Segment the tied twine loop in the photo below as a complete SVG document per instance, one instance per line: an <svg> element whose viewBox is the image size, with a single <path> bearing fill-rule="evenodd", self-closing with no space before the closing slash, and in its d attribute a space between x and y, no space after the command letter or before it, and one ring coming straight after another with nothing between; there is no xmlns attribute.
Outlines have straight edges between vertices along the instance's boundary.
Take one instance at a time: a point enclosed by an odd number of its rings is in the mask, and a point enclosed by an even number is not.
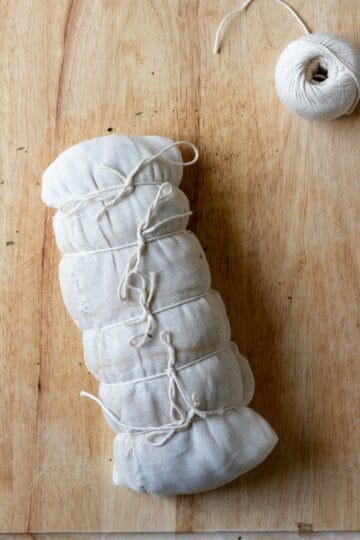
<svg viewBox="0 0 360 540"><path fill-rule="evenodd" d="M143 254L146 246L146 241L145 234L152 230L149 226L151 220L156 214L160 202L169 197L172 192L173 186L167 182L162 184L161 184L154 200L148 208L145 217L138 227L136 235L137 239L137 244L135 250L130 256L127 263L126 268L121 280L119 288L119 295L122 300L128 299L128 294L129 290L128 283L130 274L138 272L142 254ZM186 215L190 215L190 212L171 217L182 217ZM166 221L162 220L162 224L166 223Z"/></svg>
<svg viewBox="0 0 360 540"><path fill-rule="evenodd" d="M99 220L104 216L107 210L119 202L122 198L127 196L134 192L134 180L137 173L140 169L146 162L144 161L138 164L130 173L127 177L124 177L120 172L105 164L101 165L102 168L114 171L122 178L124 182L122 187L118 193L109 202L105 203L103 208L97 213L96 219Z"/></svg>
<svg viewBox="0 0 360 540"><path fill-rule="evenodd" d="M137 231L137 246L127 261L126 268L119 284L118 293L122 300L128 300L131 291L136 291L139 296L139 300L143 313L142 321L146 320L147 324L145 331L141 334L137 336L133 336L129 341L130 344L137 347L143 346L152 336L156 326L156 322L153 314L151 310L151 303L153 298L155 286L155 275L151 274L148 276L142 274L139 270L141 259L146 247L146 240L145 233L151 230L149 226L151 220L156 214L160 203L171 195L173 191L173 186L167 182L162 184L159 188L153 203L149 206L144 219L139 225ZM170 217L172 219L186 217L192 213L189 211ZM131 281L136 277L140 283L140 286L131 285ZM157 225L166 223L171 220L169 217L156 224Z"/></svg>
<svg viewBox="0 0 360 540"><path fill-rule="evenodd" d="M170 332L165 331L161 333L160 338L163 344L166 346L168 354L168 362L166 371L169 381L168 394L170 405L170 417L172 421L168 426L163 426L163 429L156 432L150 432L147 437L148 442L155 446L161 446L173 436L176 432L185 430L189 427L196 416L204 420L208 415L217 414L222 414L224 410L222 407L214 411L201 410L195 406L192 400L188 395L178 374L176 367L176 358L174 346L173 346ZM183 409L176 399L179 393L185 405Z"/></svg>
<svg viewBox="0 0 360 540"><path fill-rule="evenodd" d="M193 213L189 211L167 217L150 225L152 219L156 217L160 203L169 197L173 192L173 185L169 182L162 182L159 187L154 200L150 205L143 220L137 228L136 235L135 249L128 259L125 270L118 287L118 295L122 301L128 300L131 291L135 291L138 295L142 314L134 320L124 322L129 325L147 321L146 329L142 334L131 337L128 342L133 346L140 347L151 337L156 326L155 317L151 310L151 303L154 295L155 281L154 275L142 275L139 270L142 256L146 248L147 240L146 234L150 234L154 232L160 227L174 220L187 217ZM135 177L143 167L157 160L161 160L171 165L180 166L190 166L198 160L199 154L197 147L188 141L179 141L170 144L155 154L141 160L128 175L124 176L121 172L105 164L100 165L99 167L110 171L120 177L123 182L122 186L112 186L88 193L80 201L68 201L59 209L64 215L69 216L75 213L85 204L95 200L101 200L105 206L95 215L98 221L107 211L124 197L129 196L135 189ZM163 155L171 149L180 145L186 145L194 151L194 157L187 162L170 160ZM80 256L121 249L125 246L110 247L73 254L67 256ZM103 196L114 190L119 191L112 199L104 203ZM129 281L135 277L140 280L140 286L131 285ZM176 230L164 237L180 232ZM152 185L159 182L151 182Z"/></svg>
<svg viewBox="0 0 360 540"><path fill-rule="evenodd" d="M93 191L86 194L79 201L70 200L65 202L59 209L64 215L69 216L74 214L84 205L90 202L99 200L104 202L104 207L96 214L96 219L100 220L108 210L119 202L123 198L133 193L135 186L135 179L140 170L145 166L157 160L162 161L170 165L182 167L190 166L198 160L199 154L197 147L188 141L177 141L168 145L158 152L148 157L142 159L130 172L127 176L126 176L116 169L106 164L99 165L100 168L110 171L115 174L121 179L123 183L119 189L119 185L112 186ZM194 158L186 162L169 160L164 154L173 148L181 145L189 147L194 153ZM103 201L103 199L114 191L118 192L108 201ZM150 182L153 184L157 182Z"/></svg>
<svg viewBox="0 0 360 540"><path fill-rule="evenodd" d="M119 186L115 185L93 191L86 194L78 201L70 200L66 201L59 209L62 214L66 216L70 216L76 214L82 207L88 203L101 200L107 197L115 190L119 190ZM123 183L118 194L114 197L100 210L96 216L97 221L103 216L107 209L115 204L123 197L128 195L133 192L134 188L133 182L135 170L125 177L121 172L106 164L100 164L97 168L110 171L121 179Z"/></svg>
<svg viewBox="0 0 360 540"><path fill-rule="evenodd" d="M160 446L166 443L176 432L185 430L189 427L196 416L203 419L210 415L217 414L223 414L227 410L234 410L235 407L223 407L210 411L199 409L199 399L190 399L184 387L177 370L175 349L169 332L161 332L160 339L167 349L168 361L165 373L169 381L168 390L170 423L159 426L151 426L143 427L126 424L99 398L87 392L81 391L80 396L86 396L98 403L102 409L111 419L119 431L135 435L146 434L146 439L150 445ZM146 321L146 327L143 333L130 338L129 343L137 347L141 347L153 333L156 323L151 307L155 291L156 273L142 274L139 269L142 256L146 248L147 240L145 234L152 232L161 225L176 219L190 215L190 211L168 217L150 226L151 219L157 214L160 202L170 196L174 187L168 182L164 182L160 186L153 202L149 207L143 220L138 226L136 247L127 262L125 271L119 285L119 295L121 299L127 300L131 292L137 292L142 313L139 317L123 322L130 325ZM132 193L134 189L134 179L138 171L146 164L160 158L166 151L175 146L185 143L194 150L194 158L186 163L170 161L163 157L170 164L182 166L187 166L196 162L198 158L198 149L189 142L180 141L172 144L150 157L140 161L130 174L125 178L117 171L124 181L120 190L110 201L106 202L103 209L97 214L96 218L100 219L106 211L124 197ZM110 191L114 187L90 193L77 203L70 210L62 209L68 215L77 211L83 204L96 199L102 199L104 193ZM88 253L103 253L104 249L94 250ZM179 395L184 405L179 404ZM144 381L153 377L144 377Z"/></svg>
<svg viewBox="0 0 360 540"><path fill-rule="evenodd" d="M164 373L168 378L169 383L168 388L169 408L170 422L159 426L146 426L148 427L136 426L125 423L99 398L85 391L81 391L79 395L87 397L97 403L102 409L105 414L109 416L119 432L135 435L146 435L146 441L153 446L162 446L176 433L188 429L196 417L203 419L215 415L224 415L226 412L239 410L241 403L236 405L228 406L223 406L213 410L201 410L188 395L180 377L176 364L176 352L173 345L170 332L165 331L160 334L160 338L167 350L168 359L167 366ZM141 378L141 381L152 380L152 376ZM136 384L137 380L129 381L129 383ZM183 405L179 401L179 396L181 396Z"/></svg>
<svg viewBox="0 0 360 540"><path fill-rule="evenodd" d="M142 310L142 314L136 319L125 321L125 325L131 326L146 321L146 328L142 334L134 335L129 341L130 344L138 348L142 346L151 338L156 327L156 323L154 315L152 312L151 307L154 295L156 282L155 281L156 277L155 273L150 273L148 277L138 272L134 272L129 275L128 288L134 291L138 294L140 306ZM131 283L135 278L141 283L138 286Z"/></svg>

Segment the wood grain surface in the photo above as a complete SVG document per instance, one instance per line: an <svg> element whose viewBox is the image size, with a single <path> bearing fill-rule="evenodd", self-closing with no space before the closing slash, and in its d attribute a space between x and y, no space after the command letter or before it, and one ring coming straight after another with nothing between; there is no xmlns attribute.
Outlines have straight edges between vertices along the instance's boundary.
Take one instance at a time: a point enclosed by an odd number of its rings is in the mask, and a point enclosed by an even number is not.
<svg viewBox="0 0 360 540"><path fill-rule="evenodd" d="M6 534L2 535L2 540L180 540L280 540L304 540L304 536L296 532L271 532L273 533L262 532L242 533L234 531L235 532L212 532L178 533L174 532L170 533L163 532L143 533L57 533L50 533ZM318 533L311 533L310 537L305 535L305 539L312 540L359 540L359 534L355 532L320 532Z"/></svg>
<svg viewBox="0 0 360 540"><path fill-rule="evenodd" d="M0 140L1 246L0 532L108 531L178 531L245 530L260 531L359 530L358 467L358 386L360 273L359 222L359 112L331 123L308 123L289 114L277 100L272 74L279 52L302 32L294 20L272 0L258 0L229 27L220 56L211 55L215 27L223 14L239 5L235 0L0 0L0 108L2 136ZM96 392L96 384L83 365L81 339L63 305L58 284L58 258L49 215L40 199L41 172L63 148L87 138L111 133L162 134L177 139L189 139L200 147L201 163L187 172L182 185L195 212L190 224L206 250L216 288L222 293L240 351L249 358L258 385L252 407L269 420L281 438L277 448L264 464L224 488L198 495L157 500L112 486L112 433L106 426L100 410L78 396L81 389ZM360 0L292 0L312 30L336 32L360 46Z"/></svg>

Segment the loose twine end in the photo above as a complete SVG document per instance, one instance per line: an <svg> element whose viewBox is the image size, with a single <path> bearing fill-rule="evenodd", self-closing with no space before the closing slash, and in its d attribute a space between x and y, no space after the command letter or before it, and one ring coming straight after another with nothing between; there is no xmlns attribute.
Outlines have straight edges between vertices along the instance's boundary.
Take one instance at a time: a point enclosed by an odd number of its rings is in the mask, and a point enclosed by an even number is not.
<svg viewBox="0 0 360 540"><path fill-rule="evenodd" d="M213 53L214 55L219 54L220 50L221 42L221 37L220 35L224 26L229 19L241 13L246 11L247 7L254 1L252 0L246 0L240 7L230 12L223 17L218 26L216 32L214 42ZM288 4L285 0L274 0L279 4L285 8L297 21L305 33L306 34L311 34L309 29L303 20L293 7Z"/></svg>

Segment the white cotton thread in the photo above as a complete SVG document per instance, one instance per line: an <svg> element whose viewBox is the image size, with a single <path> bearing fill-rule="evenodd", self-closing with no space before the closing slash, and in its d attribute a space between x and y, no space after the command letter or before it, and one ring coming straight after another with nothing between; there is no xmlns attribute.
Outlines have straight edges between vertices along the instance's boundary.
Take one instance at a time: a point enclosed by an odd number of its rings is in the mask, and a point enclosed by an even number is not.
<svg viewBox="0 0 360 540"><path fill-rule="evenodd" d="M124 273L119 283L118 292L120 299L124 301L128 300L130 291L135 291L138 295L139 303L142 310L143 314L140 320L146 321L146 329L142 334L132 336L129 340L129 344L138 348L143 346L151 338L156 327L156 321L151 306L155 290L155 282L156 276L152 274L148 276L142 274L139 270L141 258L146 248L146 239L145 235L146 231L151 230L150 223L151 219L156 215L160 203L171 195L173 188L172 183L166 182L161 184L152 203L149 206L143 220L139 225L137 229L137 244L135 249L128 259ZM135 167L134 171L139 171L142 166L160 158L173 165L186 166L191 165L196 162L199 156L197 147L185 141L180 141L169 145L159 152L142 161ZM168 160L162 155L170 149L181 144L186 144L191 147L194 153L194 158L186 163ZM119 193L107 206L115 204L123 195L123 189ZM140 279L140 286L131 285L130 281L134 277ZM188 212L177 215L176 217L188 216L191 212ZM132 179L135 173L131 173Z"/></svg>
<svg viewBox="0 0 360 540"><path fill-rule="evenodd" d="M278 95L283 104L293 113L305 119L315 121L320 120L329 121L351 113L355 109L360 97L360 52L343 38L330 34L315 33L300 38L287 46L278 60L275 70L275 82Z"/></svg>
<svg viewBox="0 0 360 540"><path fill-rule="evenodd" d="M113 169L124 181L123 185L116 196L108 202L104 204L104 208L100 210L96 219L100 219L106 212L110 208L120 201L121 198L132 193L134 189L134 180L138 172L145 166L157 160L163 161L171 165L181 166L189 166L193 164L197 161L199 156L198 149L191 143L187 141L179 141L170 144L155 154L152 155L141 160L129 174L126 178L117 170ZM165 153L171 149L181 145L187 145L194 151L194 158L187 162L172 161L164 156ZM107 168L112 169L108 165L102 165Z"/></svg>
<svg viewBox="0 0 360 540"><path fill-rule="evenodd" d="M94 250L90 250L70 253L71 252L61 252L62 257L79 257L121 250L130 248L138 245L137 241L123 244L116 246L110 246ZM181 229L153 237L149 238L145 238L146 243L154 242L174 236L184 233L191 233L184 228ZM176 218L185 217L192 214L192 212L188 212L190 213L179 214L175 216L171 216L172 219ZM162 225L166 222L172 220L169 218L167 218L155 225L159 226ZM146 233L155 231L155 226L148 229Z"/></svg>
<svg viewBox="0 0 360 540"><path fill-rule="evenodd" d="M284 0L274 0L280 5L287 9L298 22L306 35L299 38L288 45L279 57L275 70L275 84L277 93L282 103L293 113L302 118L313 121L329 121L352 113L360 99L360 52L346 40L338 36L328 33L311 33L308 27L298 13ZM228 20L246 10L253 0L248 0L240 7L227 14L221 21L217 29L214 42L214 55L219 52L222 29Z"/></svg>
<svg viewBox="0 0 360 540"><path fill-rule="evenodd" d="M67 199L58 209L61 214L66 217L75 216L80 208L88 203L99 201L111 196L111 193L115 191L119 191L119 184L114 185L91 191L86 193L79 198L73 199ZM144 181L137 183L133 180L133 186L136 187L154 185L160 185L164 182L156 181ZM118 174L123 181L127 179L117 170L105 164L100 164L97 168L106 169Z"/></svg>
<svg viewBox="0 0 360 540"><path fill-rule="evenodd" d="M168 390L170 422L159 426L150 426L144 427L132 425L122 422L114 412L98 397L85 391L80 391L80 396L87 397L95 402L100 406L104 413L108 415L114 423L120 432L135 435L146 435L146 439L149 444L153 446L163 446L176 432L187 430L196 418L204 419L210 416L219 415L223 415L231 411L235 411L243 406L240 402L234 405L224 406L211 410L203 410L198 408L199 404L198 396L194 393L190 399L181 380L178 375L178 371L180 371L204 360L218 353L230 344L227 344L220 349L205 356L178 368L176 365L176 352L173 345L170 332L164 331L160 335L161 342L165 345L168 355L167 369L163 373L134 380L121 384L134 384L150 380L161 377L167 376L169 381ZM185 409L180 405L178 401L178 394L185 404ZM112 387L117 386L121 383L115 384L108 384L105 386ZM193 399L195 394L197 400Z"/></svg>
<svg viewBox="0 0 360 540"><path fill-rule="evenodd" d="M145 247L137 273L133 272L128 280L129 294L138 295L121 306L116 291L130 256L138 245L137 228L144 219L158 191L157 187L141 188L141 180L154 180L153 184L161 184L168 179L175 187L181 182L182 169L156 163L133 179L133 192L121 195L114 205L107 208L103 223L96 223L97 212L118 195L124 181L118 181L119 186L105 194L95 194L68 218L60 213L54 227L58 245L69 245L71 251L81 249L96 250L123 242L136 242L129 250L121 251L114 258L113 253L63 260L60 269L62 293L71 315L80 328L93 328L122 321L132 327L123 331L100 332L84 339L85 362L99 380L104 379L110 383L123 380L128 386L104 387L100 381L100 399L82 392L101 406L106 421L116 434L114 442L113 483L158 496L168 496L205 491L231 481L265 459L276 444L277 437L265 420L247 406L254 391L254 383L250 367L234 346L229 343L222 353L196 365L202 355L218 350L229 340L229 320L218 295L155 317L157 326L150 344L141 350L131 349L128 342L134 326L134 345L141 341L147 326L146 318L157 314L155 307L165 311L172 302L184 303L209 290L211 281L206 258L195 236L189 232L173 239ZM114 167L126 176L143 157L159 151L171 142L167 137L114 135L92 139L65 150L44 173L42 197L46 203L58 209L65 202L69 202L66 212L73 209L86 191L117 183L113 171L97 175L96 171L101 162ZM149 228L164 218L189 209L187 197L174 187L174 195L156 210ZM141 231L146 239L183 226L187 219L178 219L151 234ZM134 378L152 374L158 375L161 370L163 378L136 385ZM130 323L135 314L144 322L136 327ZM169 157L181 160L179 152L172 151ZM85 313L83 303L92 308ZM181 371L187 361L187 371Z"/></svg>
<svg viewBox="0 0 360 540"><path fill-rule="evenodd" d="M136 334L129 339L129 344L136 347L142 347L151 337L157 325L151 305L154 297L156 284L156 273L145 275L139 271L140 262L148 241L144 234L152 232L162 225L174 219L191 215L191 211L178 214L162 220L150 226L151 219L155 217L160 203L168 198L173 193L173 185L168 182L162 182L159 187L153 202L149 205L144 218L138 226L136 236L138 240L130 245L134 245L135 249L128 259L124 273L119 284L118 293L121 300L127 301L131 292L136 292L142 313L138 317L122 322L129 326L143 322L147 322L145 329L141 334ZM189 397L177 374L175 349L172 343L170 332L165 331L160 334L160 339L167 349L168 355L168 363L165 373L160 375L167 375L169 380L168 395L170 403L170 417L172 422L163 426L142 428L125 424L97 397L84 391L79 392L81 396L86 396L98 403L114 422L119 430L132 434L147 434L147 441L154 446L160 446L166 443L175 432L187 429L195 417L205 418L209 415L222 414L229 408L222 407L213 411L203 411L197 408L198 400ZM109 208L113 206L124 197L132 194L135 188L134 181L137 172L145 165L159 158L169 149L184 143L190 146L194 152L194 158L188 162L176 162L165 160L174 165L190 165L196 162L199 156L197 148L192 144L185 141L169 144L165 149L153 155L140 161L126 178L117 170L106 165L102 165L118 175L123 180L123 184L117 194L107 202L97 215L95 219L99 220ZM88 193L68 210L62 209L64 214L69 215L77 212L82 205L94 200L101 200L104 194L114 189L112 187ZM102 249L77 253L73 255L86 255L106 252L115 249L111 247ZM177 392L181 395L188 410L183 410L177 402ZM183 367L197 363L216 353L214 352ZM183 305L189 301L187 299L175 305ZM142 380L148 380L155 377L150 376ZM115 247L121 249L129 245ZM151 240L159 240L158 236ZM134 384L139 381L130 381ZM158 435L163 436L157 440Z"/></svg>
<svg viewBox="0 0 360 540"><path fill-rule="evenodd" d="M165 305L165 306L152 310L152 314L156 315L177 307L180 307L189 303L194 302L216 292L215 290L209 289L203 293L195 296L190 297L180 301ZM108 329L114 328L120 326L137 324L143 322L143 316L141 315L129 319L124 321L121 321L107 325L86 330L83 331L84 334L98 333Z"/></svg>
<svg viewBox="0 0 360 540"><path fill-rule="evenodd" d="M147 340L151 338L156 326L156 322L151 307L154 295L156 282L155 284L156 274L151 272L147 277L139 272L132 272L129 277L129 281L132 278L138 278L140 281L140 286L133 285L129 282L127 285L130 291L134 291L138 294L139 302L142 312L139 319L136 323L129 321L125 321L125 325L129 325L137 324L137 322L146 322L146 329L141 335L135 335L130 338L129 343L134 346L139 347L145 344Z"/></svg>
<svg viewBox="0 0 360 540"><path fill-rule="evenodd" d="M149 227L149 222L157 210L158 204L172 193L173 186L168 183L162 183L153 202L149 207L144 219L139 225L137 231L137 241L132 243L119 246L71 254L68 256L75 256L102 253L131 247L135 247L134 251L130 256L127 262L125 271L120 281L118 289L118 294L121 300L127 300L130 292L133 291L138 294L140 306L142 308L143 314L135 320L127 321L123 324L131 325L140 322L147 321L147 327L144 333L139 336L134 336L129 340L129 344L139 347L145 344L148 339L152 337L156 324L151 308L151 304L154 293L155 285L155 276L151 274L147 277L138 271L141 259L147 243L171 237L187 231L185 228L152 238L147 239L145 234L153 232L161 226L173 220L191 216L191 211L185 212L171 216L160 221ZM141 287L130 284L130 280L135 277L139 279L141 283ZM164 196L165 189L167 191Z"/></svg>
<svg viewBox="0 0 360 540"><path fill-rule="evenodd" d="M142 255L146 247L146 240L145 233L148 232L150 220L155 216L159 203L168 197L169 197L172 192L172 185L169 183L163 183L158 189L158 191L153 202L149 207L143 220L139 225L137 229L137 243L136 248L129 258L127 264L126 269L120 283L119 290L119 294L122 300L126 300L128 292L128 281L132 273L137 273L140 263ZM186 212L173 217L182 217L190 215L190 212Z"/></svg>
<svg viewBox="0 0 360 540"><path fill-rule="evenodd" d="M214 41L213 53L218 54L220 50L220 46L221 34L223 28L228 20L241 13L245 11L249 5L254 1L252 0L246 0L240 7L232 11L225 15L218 25ZM305 33L308 34L311 32L303 20L300 16L288 3L283 0L275 0L278 4L282 6L290 12L298 22Z"/></svg>
<svg viewBox="0 0 360 540"><path fill-rule="evenodd" d="M167 376L167 371L164 371L148 376L130 380L111 383L102 382L102 387L114 388L118 387L121 388L128 385L133 385L155 379L162 378ZM177 367L177 371L181 371L200 363L205 361L212 357L220 354L231 345L235 345L236 342L230 341L215 350L214 350L209 353Z"/></svg>
<svg viewBox="0 0 360 540"><path fill-rule="evenodd" d="M151 219L155 217L160 203L171 195L174 189L170 182L161 182L153 202L149 206L143 220L138 226L136 234L137 241L133 243L135 249L128 259L125 270L118 287L118 295L121 300L127 301L131 290L137 294L142 314L135 322L146 322L146 329L142 334L132 336L129 340L129 344L136 347L141 347L151 338L156 326L156 321L151 309L151 305L155 290L155 274L143 275L139 270L140 262L148 241L145 235L155 231L159 227L173 220L190 216L192 212L188 211L166 218L150 226ZM161 160L171 165L180 166L190 166L198 160L199 154L197 147L188 141L178 141L168 145L158 152L139 161L130 173L126 176L116 169L105 164L98 166L119 176L123 183L120 187L116 187L118 192L107 202L103 201L104 195L115 190L113 186L93 191L84 195L80 200L68 202L59 209L66 216L74 214L86 203L101 200L105 206L97 213L96 220L100 220L106 212L123 198L132 194L137 186L135 179L138 172L145 166L157 160ZM170 160L164 156L165 152L180 145L185 145L191 148L194 153L193 159L187 162ZM74 253L67 256L83 256L121 249L132 245L128 244L124 246L112 247ZM129 284L132 278L140 279L140 286ZM175 231L165 236L172 236L179 233ZM135 324L126 320L125 324ZM150 240L159 240L159 236Z"/></svg>
<svg viewBox="0 0 360 540"><path fill-rule="evenodd" d="M105 405L101 399L85 391L80 392L80 396L85 396L98 403L105 413L109 415L119 431L135 435L146 434L146 439L152 446L163 446L176 432L188 429L191 424L196 417L204 419L208 416L225 413L230 410L236 410L235 406L221 407L215 410L200 410L198 397L194 394L190 399L177 372L202 361L220 351L214 351L203 357L186 364L178 369L176 365L176 353L172 341L170 332L164 330L160 335L160 339L167 349L168 357L168 364L164 373L135 380L128 382L134 384L143 380L149 380L167 375L169 381L168 392L171 422L165 425L142 427L125 424ZM136 334L129 339L129 344L140 348L151 338L156 326L155 314L152 310L152 302L154 297L156 285L156 273L145 275L139 271L141 259L148 241L144 234L154 231L161 225L171 220L167 218L150 226L151 219L155 217L160 203L171 195L173 188L172 183L164 182L159 187L153 202L149 205L144 218L137 228L137 240L133 244L135 249L128 259L124 273L119 284L118 293L121 300L127 301L131 292L137 293L139 304L142 312L138 317L122 322L130 326L142 322L146 322L145 330L140 334ZM98 221L109 208L113 206L124 197L132 194L135 188L134 179L138 171L145 165L152 162L172 147L185 143L194 150L194 158L190 161L185 163L166 160L173 165L190 165L196 162L198 158L198 149L193 145L185 141L171 144L156 154L140 161L126 178L118 171L111 168L123 180L123 184L117 194L104 204L104 208L96 215ZM102 200L104 189L86 195L71 208L67 211L67 215L74 213L85 203L95 200ZM188 211L171 217L171 219L186 217L192 213ZM186 407L186 411L177 402L177 395L181 396ZM76 254L85 255L104 252L104 249ZM186 299L173 305L183 305L190 300ZM114 387L118 384L106 385ZM105 249L105 252L114 248ZM220 349L226 348L227 344ZM109 191L110 187L104 190Z"/></svg>
<svg viewBox="0 0 360 540"><path fill-rule="evenodd" d="M96 217L98 221L108 210L123 198L132 193L137 185L162 184L164 182L144 182L136 185L135 180L138 173L143 167L157 160L163 161L168 164L183 167L191 166L199 159L199 152L196 146L188 141L177 141L168 145L156 153L139 161L137 165L133 168L127 176L123 174L118 170L106 164L100 164L99 167L110 171L118 176L123 182L122 186L117 185L95 190L86 194L76 201L70 200L65 202L60 208L62 214L68 216L75 214L83 205L93 201L101 201L113 191L115 190L119 192L108 201L104 203L104 207L100 210ZM191 148L194 153L193 159L187 162L170 160L163 155L173 148L182 145Z"/></svg>
<svg viewBox="0 0 360 540"><path fill-rule="evenodd" d="M141 347L151 338L156 327L156 321L151 309L151 305L155 289L155 274L147 276L142 274L139 270L141 258L146 248L146 239L145 234L150 227L150 221L156 214L160 203L171 195L173 187L170 183L163 183L159 188L154 200L150 205L143 220L139 225L137 229L137 244L135 249L128 259L124 273L120 281L118 289L118 294L121 300L127 300L131 291L135 291L138 295L143 314L142 320L146 322L146 329L142 334L133 336L129 341L130 344L137 347ZM130 280L134 277L140 279L140 287L131 285ZM188 216L191 212L186 212L173 217Z"/></svg>

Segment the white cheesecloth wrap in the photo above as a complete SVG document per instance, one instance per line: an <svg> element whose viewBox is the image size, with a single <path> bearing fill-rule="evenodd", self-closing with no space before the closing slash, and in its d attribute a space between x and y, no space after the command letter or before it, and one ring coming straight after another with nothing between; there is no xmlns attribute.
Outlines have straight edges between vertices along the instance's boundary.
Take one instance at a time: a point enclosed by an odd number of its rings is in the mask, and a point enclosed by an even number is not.
<svg viewBox="0 0 360 540"><path fill-rule="evenodd" d="M158 496L195 493L223 485L262 462L278 440L269 424L247 406L253 395L254 383L249 365L230 338L230 327L223 303L218 293L211 289L210 273L204 252L194 234L186 229L190 213L188 199L179 188L183 166L193 164L198 158L197 148L187 142L174 143L168 139L156 136L135 137L113 135L85 141L66 150L48 168L43 175L42 198L46 205L57 209L53 222L57 245L62 254L60 265L60 283L65 304L72 318L83 333L84 354L88 369L100 383L99 397L82 392L99 404L110 427L115 431L113 483ZM178 147L181 143L190 146L195 153L194 160L184 164Z"/></svg>

